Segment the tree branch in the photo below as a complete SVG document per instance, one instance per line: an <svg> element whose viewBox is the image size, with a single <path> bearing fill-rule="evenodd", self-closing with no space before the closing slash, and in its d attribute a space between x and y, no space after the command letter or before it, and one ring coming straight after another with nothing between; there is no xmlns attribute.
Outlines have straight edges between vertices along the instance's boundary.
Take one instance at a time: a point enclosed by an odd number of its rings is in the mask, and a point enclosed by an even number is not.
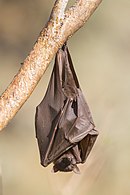
<svg viewBox="0 0 130 195"><path fill-rule="evenodd" d="M11 83L5 91L0 98L0 130L4 128L7 124L15 115L21 107L29 97L38 83L45 71L48 65L57 51L59 47L61 47L68 38L74 34L74 32L78 30L88 19L101 2L103 0L76 0L75 5L70 8L66 11L65 10L68 0L56 0L55 4L52 10L51 16L47 24L43 29L40 34L32 50L25 60L19 71Z"/></svg>

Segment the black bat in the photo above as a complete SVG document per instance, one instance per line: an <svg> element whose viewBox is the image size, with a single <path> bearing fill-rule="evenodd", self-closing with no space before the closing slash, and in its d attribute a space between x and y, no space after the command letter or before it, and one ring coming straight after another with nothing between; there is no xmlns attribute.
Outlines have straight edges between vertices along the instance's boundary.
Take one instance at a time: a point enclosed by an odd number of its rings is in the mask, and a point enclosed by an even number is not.
<svg viewBox="0 0 130 195"><path fill-rule="evenodd" d="M55 62L51 77L45 97L43 99L36 109L35 123L36 131L36 137L37 137L40 154L41 164L45 167L52 162L54 163L53 170L54 172L61 171L66 172L73 171L77 173L80 171L76 164L84 163L91 150L96 139L98 134L98 130L95 130L95 126L88 106L85 100L80 87L72 62L68 49L66 44L60 49L59 49L56 55Z"/></svg>

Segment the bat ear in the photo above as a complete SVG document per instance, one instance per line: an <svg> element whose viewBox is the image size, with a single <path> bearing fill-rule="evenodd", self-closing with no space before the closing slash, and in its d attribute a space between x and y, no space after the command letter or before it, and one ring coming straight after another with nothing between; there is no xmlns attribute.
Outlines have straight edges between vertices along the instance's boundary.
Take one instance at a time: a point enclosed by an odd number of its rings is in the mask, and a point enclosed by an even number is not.
<svg viewBox="0 0 130 195"><path fill-rule="evenodd" d="M80 170L76 164L75 163L73 170L74 173L79 174L80 174Z"/></svg>
<svg viewBox="0 0 130 195"><path fill-rule="evenodd" d="M58 168L57 168L53 166L52 170L50 171L53 173L55 173L59 171Z"/></svg>

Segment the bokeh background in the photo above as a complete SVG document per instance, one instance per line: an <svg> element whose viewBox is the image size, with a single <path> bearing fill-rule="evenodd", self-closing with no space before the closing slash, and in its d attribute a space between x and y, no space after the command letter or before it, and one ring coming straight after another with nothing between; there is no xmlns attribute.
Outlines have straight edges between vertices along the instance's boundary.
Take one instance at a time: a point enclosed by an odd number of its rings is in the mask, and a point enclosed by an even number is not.
<svg viewBox="0 0 130 195"><path fill-rule="evenodd" d="M130 0L104 0L97 10L85 25L70 39L68 43L75 67L80 83L90 107L96 126L100 133L96 143L86 163L80 166L81 174L77 175L72 173L59 173L55 174L51 173L52 165L44 169L40 164L39 155L35 134L34 122L35 112L35 108L39 103L43 97L48 83L53 65L52 62L32 95L17 114L16 116L0 134L0 195L39 195L43 194L52 195L88 195L130 195L130 107L130 19ZM2 93L11 81L34 44L42 28L47 23L54 0L0 0L0 93Z"/></svg>

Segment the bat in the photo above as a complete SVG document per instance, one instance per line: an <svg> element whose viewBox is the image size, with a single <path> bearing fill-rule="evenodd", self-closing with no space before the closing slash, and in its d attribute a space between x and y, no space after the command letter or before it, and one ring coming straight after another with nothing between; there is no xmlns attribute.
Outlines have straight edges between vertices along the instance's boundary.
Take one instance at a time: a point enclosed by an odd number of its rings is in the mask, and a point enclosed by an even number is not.
<svg viewBox="0 0 130 195"><path fill-rule="evenodd" d="M98 135L98 131L96 129L88 106L83 95L72 63L71 57L66 44L64 44L58 51L55 58L55 63L47 90L45 96L41 102L36 108L35 122L36 136L40 153L41 165L45 167L54 162L53 171L54 172L60 171L64 172L68 172L72 171L76 173L80 172L77 164L84 163L86 160L95 142Z"/></svg>

